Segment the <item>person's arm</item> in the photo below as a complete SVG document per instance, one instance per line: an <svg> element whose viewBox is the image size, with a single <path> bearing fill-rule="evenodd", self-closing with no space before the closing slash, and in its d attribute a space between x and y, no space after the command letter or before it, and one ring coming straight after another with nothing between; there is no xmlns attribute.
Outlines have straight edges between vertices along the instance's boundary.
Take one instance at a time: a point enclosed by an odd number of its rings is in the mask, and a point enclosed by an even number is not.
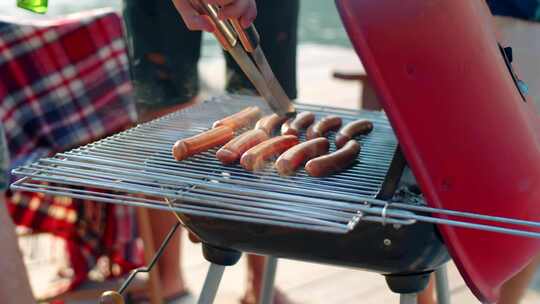
<svg viewBox="0 0 540 304"><path fill-rule="evenodd" d="M257 14L257 10L255 0L201 0L206 3L218 5L221 7L220 14L220 18L224 20L230 18L239 19L242 26L245 28L251 25ZM172 0L176 8L180 14L186 25L191 30L201 30L211 32L215 29L207 16L201 15L191 3L191 0Z"/></svg>

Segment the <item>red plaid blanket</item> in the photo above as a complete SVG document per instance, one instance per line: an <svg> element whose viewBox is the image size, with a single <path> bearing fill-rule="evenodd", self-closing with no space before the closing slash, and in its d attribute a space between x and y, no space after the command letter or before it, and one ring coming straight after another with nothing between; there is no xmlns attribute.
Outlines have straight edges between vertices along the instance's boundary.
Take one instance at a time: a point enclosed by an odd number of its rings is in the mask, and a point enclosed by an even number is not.
<svg viewBox="0 0 540 304"><path fill-rule="evenodd" d="M12 167L102 138L132 125L137 116L132 102L126 51L121 20L117 14L111 12L94 11L75 16L43 22L18 22L0 17L0 119L5 128L9 149L12 159ZM133 210L126 207L110 205L63 197L54 197L22 192L8 194L8 207L15 222L38 231L50 232L65 238L70 259L75 272L73 287L85 280L88 272L95 264L98 257L107 254L121 268L120 274L140 264L140 254L136 254L136 229Z"/></svg>

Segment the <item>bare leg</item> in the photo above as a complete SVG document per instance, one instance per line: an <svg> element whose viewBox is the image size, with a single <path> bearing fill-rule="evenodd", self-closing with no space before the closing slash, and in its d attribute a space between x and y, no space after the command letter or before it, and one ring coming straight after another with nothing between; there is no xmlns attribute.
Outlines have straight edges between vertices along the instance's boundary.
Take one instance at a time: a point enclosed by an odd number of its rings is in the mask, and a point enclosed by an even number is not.
<svg viewBox="0 0 540 304"><path fill-rule="evenodd" d="M167 247L158 261L158 265L163 297L167 298L181 293L186 291L186 286L181 269L181 229L179 229L175 235L171 238ZM152 235L154 248L158 248L171 228L178 220L171 212L154 210L148 210L149 217L152 230ZM195 103L197 99L193 99L192 101L171 107L154 111L148 111L144 113L140 113L139 122L146 122L178 110L189 106Z"/></svg>
<svg viewBox="0 0 540 304"><path fill-rule="evenodd" d="M530 264L515 276L504 284L501 289L499 304L516 304L520 303L521 299L524 295L537 269L540 264L540 256L537 256Z"/></svg>
<svg viewBox="0 0 540 304"><path fill-rule="evenodd" d="M264 269L266 260L266 258L262 256L254 255L247 255L248 275L247 282L247 286L245 294L242 300L241 300L243 304L257 304L260 300ZM277 289L275 289L273 298L274 300L274 304L287 304L291 302L284 294Z"/></svg>
<svg viewBox="0 0 540 304"><path fill-rule="evenodd" d="M27 303L35 303L29 283L27 273L21 257L13 224L8 214L5 204L5 192L0 192L0 223L2 226L0 229L0 241L2 245L2 258L0 258L0 269L2 269L2 275L0 278L0 299L2 299L2 303L10 304Z"/></svg>
<svg viewBox="0 0 540 304"><path fill-rule="evenodd" d="M180 246L181 246L181 229L171 238L167 247L158 261L159 271L163 296L166 298L182 292L186 290L185 282L180 268L181 254ZM154 248L159 248L159 246L171 228L178 220L174 215L166 211L150 210L149 213L150 222L152 226L152 234L154 241Z"/></svg>

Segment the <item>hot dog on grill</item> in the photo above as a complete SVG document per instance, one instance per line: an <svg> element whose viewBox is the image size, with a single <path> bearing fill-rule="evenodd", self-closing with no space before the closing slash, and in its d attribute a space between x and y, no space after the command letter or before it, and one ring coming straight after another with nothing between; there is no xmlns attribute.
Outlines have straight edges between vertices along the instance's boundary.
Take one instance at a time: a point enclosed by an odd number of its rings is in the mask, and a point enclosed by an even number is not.
<svg viewBox="0 0 540 304"><path fill-rule="evenodd" d="M293 135L283 135L281 136L275 137L265 141L253 147L244 153L241 158L240 162L243 168L249 171L254 171L259 170L263 168L266 161L274 157L278 157L279 155L293 146L298 144L299 142L298 138Z"/></svg>
<svg viewBox="0 0 540 304"><path fill-rule="evenodd" d="M315 157L328 153L329 147L329 140L323 137L319 137L299 144L294 146L283 153L276 161L275 166L280 175L289 175L293 174L296 169L304 163L309 160Z"/></svg>
<svg viewBox="0 0 540 304"><path fill-rule="evenodd" d="M217 151L216 156L223 164L230 164L235 162L239 160L243 153L253 147L269 138L266 132L261 129L253 129L242 134L238 136L230 141Z"/></svg>
<svg viewBox="0 0 540 304"><path fill-rule="evenodd" d="M324 137L327 132L334 130L338 130L341 126L343 120L339 117L334 115L330 115L316 122L309 128L306 134L307 140L319 137Z"/></svg>
<svg viewBox="0 0 540 304"><path fill-rule="evenodd" d="M257 123L256 122L255 129L259 129L263 130L270 136L273 134L275 129L279 126L283 124L287 119L287 117L280 117L280 116L276 114L273 114L262 117Z"/></svg>
<svg viewBox="0 0 540 304"><path fill-rule="evenodd" d="M298 114L295 118L284 123L281 128L281 135L292 135L299 136L300 130L308 128L315 120L315 115L311 112L307 111Z"/></svg>
<svg viewBox="0 0 540 304"><path fill-rule="evenodd" d="M221 126L201 133L186 139L178 140L174 145L172 149L172 155L178 162L191 156L208 150L226 143L234 137L234 132L229 126Z"/></svg>
<svg viewBox="0 0 540 304"><path fill-rule="evenodd" d="M349 123L342 128L336 135L335 143L337 148L340 148L346 144L350 140L355 136L360 135L366 135L370 133L373 129L373 123L370 121L365 119L361 119Z"/></svg>
<svg viewBox="0 0 540 304"><path fill-rule="evenodd" d="M253 125L261 116L261 111L257 106L252 106L246 108L241 111L229 116L219 120L214 123L212 127L214 128L225 125L229 127L235 131L239 129Z"/></svg>
<svg viewBox="0 0 540 304"><path fill-rule="evenodd" d="M340 149L332 153L315 158L307 162L305 169L310 176L317 177L327 176L334 173L342 171L349 167L355 160L361 149L360 144L354 140L350 140Z"/></svg>

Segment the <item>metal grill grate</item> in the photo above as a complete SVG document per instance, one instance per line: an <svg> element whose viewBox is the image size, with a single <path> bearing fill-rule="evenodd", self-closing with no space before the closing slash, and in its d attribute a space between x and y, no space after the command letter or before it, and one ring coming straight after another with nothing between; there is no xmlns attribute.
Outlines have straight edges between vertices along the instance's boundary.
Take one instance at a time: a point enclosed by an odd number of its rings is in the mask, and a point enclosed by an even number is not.
<svg viewBox="0 0 540 304"><path fill-rule="evenodd" d="M374 198L379 191L391 162L397 143L392 131L384 115L380 113L351 111L303 105L298 105L299 111L313 111L318 118L332 113L343 117L344 123L363 117L373 121L375 127L371 135L358 138L362 143L362 151L356 164L346 172L325 178L312 178L302 169L293 177L280 177L271 166L258 173L247 172L238 165L224 166L215 158L215 149L195 156L181 162L175 161L171 155L171 148L176 140L194 135L209 128L212 122L250 105L256 104L268 112L265 103L255 98L225 96L214 99L77 149L40 160L36 163L16 169L13 173L27 177L13 185L15 189L89 198L105 202L130 204L170 210L169 206L159 198L165 197L173 201L173 210L179 212L246 221L256 221L276 225L336 232L345 232L352 229L365 198ZM99 190L93 191L84 189L79 186L91 187ZM344 196L356 198L352 202L345 200ZM113 193L100 191L113 189Z"/></svg>
<svg viewBox="0 0 540 304"><path fill-rule="evenodd" d="M192 215L335 233L346 233L352 230L359 220L383 223L407 225L420 221L540 238L539 232L474 222L460 221L425 215L428 213L539 228L540 223L515 219L433 208L417 205L379 200L375 198L380 190L397 147L397 141L385 115L379 112L353 111L334 108L303 105L296 106L301 111L313 111L318 118L331 114L342 116L344 123L360 118L370 119L374 124L374 130L370 135L357 138L362 143L362 149L356 163L347 171L325 178L312 178L302 169L293 177L280 177L271 166L258 173L247 172L238 165L224 166L215 158L215 149L178 162L172 158L171 149L176 140L194 135L209 128L214 121L252 105L258 105L269 114L267 106L259 99L241 96L226 96L212 99L201 104L169 115L102 140L16 169L12 173L24 177L12 185L11 189L90 199L97 201L166 210Z"/></svg>

